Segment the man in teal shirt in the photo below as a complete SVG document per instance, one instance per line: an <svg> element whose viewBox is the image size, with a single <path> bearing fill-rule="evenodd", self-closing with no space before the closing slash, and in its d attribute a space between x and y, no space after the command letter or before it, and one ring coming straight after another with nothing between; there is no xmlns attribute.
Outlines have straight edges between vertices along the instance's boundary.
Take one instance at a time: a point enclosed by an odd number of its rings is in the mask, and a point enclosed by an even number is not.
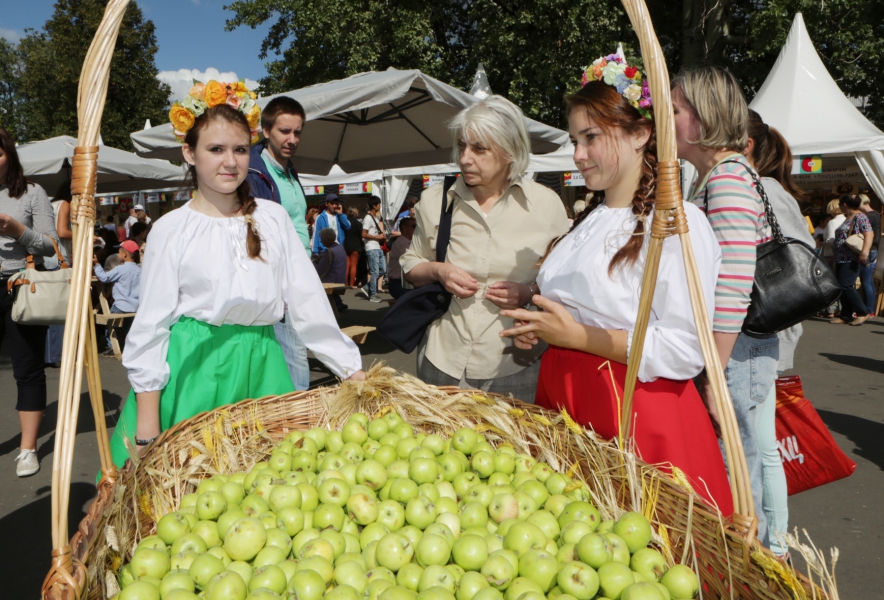
<svg viewBox="0 0 884 600"><path fill-rule="evenodd" d="M270 101L261 113L261 125L265 140L251 149L249 171L247 178L253 196L281 203L289 215L308 256L311 252L306 220L306 198L291 160L297 149L306 119L303 107L295 100L281 96ZM291 307L287 306L284 320L274 326L275 333L283 350L294 388L298 390L307 390L311 381L306 347L292 326Z"/></svg>

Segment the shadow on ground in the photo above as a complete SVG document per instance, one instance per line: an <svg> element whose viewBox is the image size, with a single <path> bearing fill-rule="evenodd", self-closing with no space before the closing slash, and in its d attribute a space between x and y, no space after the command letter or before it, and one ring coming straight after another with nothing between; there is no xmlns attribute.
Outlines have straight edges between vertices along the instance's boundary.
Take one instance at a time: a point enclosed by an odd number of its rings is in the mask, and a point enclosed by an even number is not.
<svg viewBox="0 0 884 600"><path fill-rule="evenodd" d="M884 361L877 359L866 357L825 353L820 353L819 355L837 363L869 371L876 373L880 373L884 372Z"/></svg>
<svg viewBox="0 0 884 600"><path fill-rule="evenodd" d="M33 599L40 598L40 589L44 578L50 567L52 545L51 540L52 527L50 518L51 512L51 495L49 489L45 487L36 491L43 496L0 519L0 539L5 541L0 547L0 561L8 575L0 597L11 599ZM74 531L86 514L88 504L96 494L96 486L83 482L71 484L69 519L70 534Z"/></svg>
<svg viewBox="0 0 884 600"><path fill-rule="evenodd" d="M855 444L856 448L853 453L869 461L884 471L884 445L880 444L884 436L884 424L847 414L818 409L818 413L830 430L842 434Z"/></svg>

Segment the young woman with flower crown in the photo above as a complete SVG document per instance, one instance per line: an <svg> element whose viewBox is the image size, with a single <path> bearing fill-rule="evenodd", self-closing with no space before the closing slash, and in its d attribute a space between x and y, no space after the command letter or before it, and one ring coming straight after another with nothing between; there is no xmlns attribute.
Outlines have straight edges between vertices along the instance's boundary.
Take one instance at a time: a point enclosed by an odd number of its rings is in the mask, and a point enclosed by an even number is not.
<svg viewBox="0 0 884 600"><path fill-rule="evenodd" d="M141 305L128 336L123 358L133 390L126 402L112 440L113 461L121 467L133 446L142 447L170 426L201 412L245 399L291 392L294 387L272 325L280 320L288 303L295 327L309 349L340 378L363 379L360 354L355 344L340 331L316 271L305 254L287 212L274 202L251 197L247 181L250 141L256 139L257 119L252 119L251 94L242 86L209 82L199 95L173 107L171 115L176 134L184 140L183 154L197 192L191 201L155 222L143 261Z"/></svg>
<svg viewBox="0 0 884 600"><path fill-rule="evenodd" d="M586 180L586 186L604 199L600 205L579 214L570 233L556 243L543 261L537 281L541 293L532 300L543 311L513 310L502 313L515 319L515 326L501 334L514 337L516 347L529 348L544 339L551 346L542 358L536 404L550 408L565 409L581 424L588 425L607 440L619 435L619 415L626 370L637 314L655 193L656 144L650 96L638 70L627 65L620 49L617 53L597 60L584 76L584 87L567 100L569 128L575 148L574 161ZM679 240L673 236L664 241L657 284L634 398L633 431L638 455L649 463L678 466L698 494L715 502L724 515L733 512L729 483L713 426L692 380L705 366L690 307L689 292ZM696 206L684 206L708 309L713 310L713 291L722 254L709 225Z"/></svg>

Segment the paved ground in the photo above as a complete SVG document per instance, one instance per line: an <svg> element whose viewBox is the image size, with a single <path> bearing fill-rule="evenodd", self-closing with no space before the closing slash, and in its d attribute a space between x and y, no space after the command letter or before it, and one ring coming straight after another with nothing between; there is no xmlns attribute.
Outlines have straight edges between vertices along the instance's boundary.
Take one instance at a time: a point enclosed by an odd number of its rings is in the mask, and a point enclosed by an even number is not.
<svg viewBox="0 0 884 600"><path fill-rule="evenodd" d="M839 547L841 556L837 570L841 599L884 597L884 541L884 519L879 502L884 492L884 321L878 318L857 329L815 321L808 322L796 356L794 373L802 375L806 393L832 432L839 445L859 465L853 477L790 498L791 525L807 529L818 547ZM17 415L14 410L15 387L7 351L0 348L0 397L4 401L0 425L0 562L7 574L0 598L38 599L40 586L49 566L51 546L50 513L51 462L54 445L55 403L50 403L38 446L43 470L32 478L18 479L13 468L19 442ZM94 479L98 463L92 414L84 393L78 432L71 496L70 520L72 531L80 521L94 494ZM112 359L102 359L102 379L109 428L129 387L122 366ZM415 372L414 357L403 355L372 333L362 348L366 366L379 360L406 372ZM349 293L345 300L352 308L342 316L341 325L377 324L387 304L372 304ZM57 390L58 370L48 370L50 390ZM314 384L329 379L317 366L313 374Z"/></svg>

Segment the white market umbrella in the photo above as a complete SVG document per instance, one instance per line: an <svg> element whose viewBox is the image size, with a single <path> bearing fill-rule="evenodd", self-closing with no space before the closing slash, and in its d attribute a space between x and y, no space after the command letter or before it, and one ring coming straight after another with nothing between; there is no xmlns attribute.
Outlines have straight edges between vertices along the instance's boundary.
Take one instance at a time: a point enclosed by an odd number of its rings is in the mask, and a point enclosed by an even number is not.
<svg viewBox="0 0 884 600"><path fill-rule="evenodd" d="M463 108L476 103L480 99L415 70L397 70L392 68L382 72L369 72L280 94L297 100L303 105L308 120L294 162L301 173L327 174L335 163L348 173L445 163L451 159L452 141L446 123ZM169 123L130 134L138 155L173 160L181 160L181 145L174 136ZM525 122L531 139L533 153L553 152L569 140L566 132L526 118ZM276 95L257 100L262 109Z"/></svg>
<svg viewBox="0 0 884 600"><path fill-rule="evenodd" d="M164 160L142 158L135 154L106 146L100 145L98 155L98 174L97 193L125 193L151 189L176 187L184 184L185 176L184 169ZM38 184L51 196L57 192L60 186L70 181L71 166L74 149L77 145L77 139L69 136L59 136L44 140L22 144L16 147L26 177Z"/></svg>

